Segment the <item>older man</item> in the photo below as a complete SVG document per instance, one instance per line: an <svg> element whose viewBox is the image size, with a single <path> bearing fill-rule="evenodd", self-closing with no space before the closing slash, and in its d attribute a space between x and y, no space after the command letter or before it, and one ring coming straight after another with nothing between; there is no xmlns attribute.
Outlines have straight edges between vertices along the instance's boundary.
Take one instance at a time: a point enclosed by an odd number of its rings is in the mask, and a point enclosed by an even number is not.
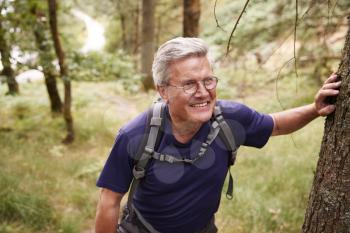
<svg viewBox="0 0 350 233"><path fill-rule="evenodd" d="M220 106L222 114L234 136L237 146L243 145L261 148L265 145L271 135L279 135L291 133L299 129L317 117L327 115L334 111L335 107L325 102L327 96L337 96L340 82L336 82L336 75L332 75L325 83L316 96L313 104L268 115L259 113L241 104L235 102L216 99L216 87L218 80L214 73L212 65L208 55L208 47L200 38L175 38L162 45L157 52L153 64L153 76L156 87L165 104L165 116L161 138L155 151L194 162L190 163L168 163L151 158L146 167L146 175L142 178L132 199L133 207L138 213L130 216L124 216L128 223L136 226L128 226L122 222L118 227L118 221L121 199L128 190L133 179L134 157L147 127L147 114L143 113L121 128L105 166L96 185L102 188L96 216L96 233L119 232L151 232L174 233L217 232L214 222L214 216L219 206L222 188L228 170L227 159L230 153L220 137L216 137L203 156L198 157L198 151L211 131L211 121L215 106Z"/></svg>

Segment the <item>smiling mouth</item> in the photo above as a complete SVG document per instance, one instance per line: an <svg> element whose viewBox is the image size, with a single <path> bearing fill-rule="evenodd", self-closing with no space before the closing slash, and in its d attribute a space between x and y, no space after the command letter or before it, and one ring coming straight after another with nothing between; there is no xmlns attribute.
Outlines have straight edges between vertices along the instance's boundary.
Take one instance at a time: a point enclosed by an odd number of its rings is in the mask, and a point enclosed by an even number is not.
<svg viewBox="0 0 350 233"><path fill-rule="evenodd" d="M196 108L201 108L205 107L209 105L209 101L206 102L194 104L192 104L189 106Z"/></svg>

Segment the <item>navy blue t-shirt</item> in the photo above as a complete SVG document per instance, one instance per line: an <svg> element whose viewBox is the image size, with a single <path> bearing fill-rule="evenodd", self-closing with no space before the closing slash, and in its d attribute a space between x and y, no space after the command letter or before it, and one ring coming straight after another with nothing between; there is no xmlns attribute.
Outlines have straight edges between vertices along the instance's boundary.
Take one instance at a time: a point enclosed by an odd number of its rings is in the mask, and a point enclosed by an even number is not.
<svg viewBox="0 0 350 233"><path fill-rule="evenodd" d="M220 137L216 137L204 156L193 164L185 164L181 163L173 164L154 160L150 160L146 170L146 175L141 181L134 198L134 205L154 228L163 233L191 233L201 230L211 219L219 207L221 192L228 169L228 159L230 155ZM122 128L120 130L105 166L97 182L97 186L121 193L126 193L132 180L133 158L145 131L147 119L146 112L137 117ZM219 100L218 103L221 107L223 115L233 132L237 145L251 146L260 148L265 145L271 134L273 127L273 121L271 116L259 113L242 104L229 101ZM191 140L185 144L178 142L172 134L169 114L167 108L163 134L157 151L166 154L181 158L193 158L197 156L201 143L205 141L210 130L210 122L204 124Z"/></svg>

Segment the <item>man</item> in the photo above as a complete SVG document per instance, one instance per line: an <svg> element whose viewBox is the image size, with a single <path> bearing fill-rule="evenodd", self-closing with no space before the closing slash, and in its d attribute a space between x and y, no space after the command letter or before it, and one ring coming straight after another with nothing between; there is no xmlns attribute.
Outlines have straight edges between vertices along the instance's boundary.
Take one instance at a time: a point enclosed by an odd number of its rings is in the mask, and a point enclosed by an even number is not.
<svg viewBox="0 0 350 233"><path fill-rule="evenodd" d="M291 133L301 128L318 116L325 116L335 111L335 106L326 103L326 97L337 95L340 82L336 82L336 75L331 75L317 94L313 104L268 115L259 113L241 104L216 99L216 85L218 80L213 72L213 67L208 56L208 47L201 39L193 38L176 38L167 42L160 47L155 56L152 69L155 84L162 99L166 104L165 115L164 132L156 151L181 158L194 159L202 142L205 141L210 130L210 121L213 115L215 104L220 106L224 117L231 129L237 144L256 147L261 147L265 145L271 135L279 135ZM217 232L214 222L214 215L219 206L222 188L228 168L227 164L228 150L217 136L206 152L205 155L192 164L170 164L160 161L150 160L146 170L146 175L142 180L133 199L133 204L143 217L156 231L164 233L176 233ZM133 157L139 145L147 124L147 114L143 113L130 122L120 130L109 157L96 185L102 188L96 216L96 233L103 233L116 232L121 200L123 196L128 190L133 177L132 171L134 164ZM118 232L128 232L122 225ZM141 222L136 219L135 223L144 229Z"/></svg>

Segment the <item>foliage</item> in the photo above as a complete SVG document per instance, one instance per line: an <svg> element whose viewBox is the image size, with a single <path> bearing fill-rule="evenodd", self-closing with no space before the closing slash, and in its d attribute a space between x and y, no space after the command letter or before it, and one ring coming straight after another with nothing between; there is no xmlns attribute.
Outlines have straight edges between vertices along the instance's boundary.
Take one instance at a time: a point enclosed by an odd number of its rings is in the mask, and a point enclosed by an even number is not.
<svg viewBox="0 0 350 233"><path fill-rule="evenodd" d="M81 53L75 53L69 54L68 62L67 63L69 67L70 71L70 75L73 80L80 81L118 81L122 82L126 90L133 91L137 91L139 87L139 84L141 77L136 71L134 64L131 57L126 55L122 50L118 50L118 52L114 54L108 53L90 52L85 54Z"/></svg>

